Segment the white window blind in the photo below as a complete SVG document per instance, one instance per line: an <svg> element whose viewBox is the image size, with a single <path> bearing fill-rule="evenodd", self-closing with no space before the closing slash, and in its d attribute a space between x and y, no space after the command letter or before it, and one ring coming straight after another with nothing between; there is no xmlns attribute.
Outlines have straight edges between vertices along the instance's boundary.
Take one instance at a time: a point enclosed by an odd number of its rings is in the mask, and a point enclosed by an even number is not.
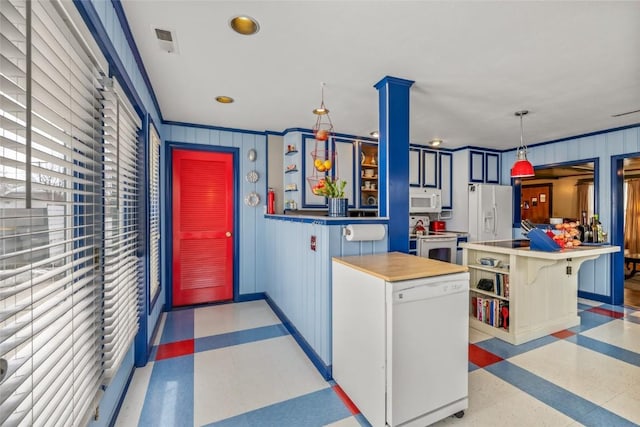
<svg viewBox="0 0 640 427"><path fill-rule="evenodd" d="M0 426L85 425L95 406L102 379L102 270L100 253L102 245L102 109L98 65L79 42L77 33L71 30L57 3L45 1L0 0L0 351L0 364L7 364L0 384Z"/></svg>
<svg viewBox="0 0 640 427"><path fill-rule="evenodd" d="M160 242L160 226L159 213L160 203L159 198L160 192L159 188L160 176L160 138L153 125L150 130L149 153L149 217L150 255L149 259L150 281L150 299L153 300L160 289L160 271L159 262L160 250L159 246Z"/></svg>
<svg viewBox="0 0 640 427"><path fill-rule="evenodd" d="M105 221L104 226L104 347L105 384L107 384L117 371L137 332L139 303L138 298L142 276L140 260L137 253L139 246L139 186L140 180L137 150L138 133L142 124L123 95L122 90L114 79L110 79L105 86L104 99L104 116L105 120L104 143L104 171L103 176Z"/></svg>

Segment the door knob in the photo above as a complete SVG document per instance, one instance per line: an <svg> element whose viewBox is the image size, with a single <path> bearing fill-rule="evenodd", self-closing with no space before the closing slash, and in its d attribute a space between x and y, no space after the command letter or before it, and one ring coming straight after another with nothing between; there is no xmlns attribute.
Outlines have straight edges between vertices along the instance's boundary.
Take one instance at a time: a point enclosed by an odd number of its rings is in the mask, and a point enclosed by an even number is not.
<svg viewBox="0 0 640 427"><path fill-rule="evenodd" d="M226 237L231 237L232 235L233 234L229 231L228 231L225 233Z"/></svg>

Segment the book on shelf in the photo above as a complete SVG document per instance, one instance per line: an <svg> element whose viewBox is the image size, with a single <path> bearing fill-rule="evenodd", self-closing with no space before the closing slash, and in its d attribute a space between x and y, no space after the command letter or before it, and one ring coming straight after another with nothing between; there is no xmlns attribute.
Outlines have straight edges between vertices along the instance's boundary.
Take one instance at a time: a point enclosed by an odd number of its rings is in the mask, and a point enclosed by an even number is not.
<svg viewBox="0 0 640 427"><path fill-rule="evenodd" d="M509 298L509 275L504 275L503 277L504 281L503 288L503 295L505 298Z"/></svg>
<svg viewBox="0 0 640 427"><path fill-rule="evenodd" d="M493 326L491 327L508 329L509 302L496 298L486 298L479 296L473 296L471 299L471 315L480 322Z"/></svg>

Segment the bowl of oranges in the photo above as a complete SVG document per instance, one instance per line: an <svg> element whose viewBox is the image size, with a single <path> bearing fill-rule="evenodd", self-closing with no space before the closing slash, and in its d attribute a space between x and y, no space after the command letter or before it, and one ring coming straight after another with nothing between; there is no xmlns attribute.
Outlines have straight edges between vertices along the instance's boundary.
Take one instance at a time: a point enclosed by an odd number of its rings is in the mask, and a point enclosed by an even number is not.
<svg viewBox="0 0 640 427"><path fill-rule="evenodd" d="M328 172L334 167L333 154L332 152L325 150L317 150L312 152L313 163L315 168L318 172Z"/></svg>

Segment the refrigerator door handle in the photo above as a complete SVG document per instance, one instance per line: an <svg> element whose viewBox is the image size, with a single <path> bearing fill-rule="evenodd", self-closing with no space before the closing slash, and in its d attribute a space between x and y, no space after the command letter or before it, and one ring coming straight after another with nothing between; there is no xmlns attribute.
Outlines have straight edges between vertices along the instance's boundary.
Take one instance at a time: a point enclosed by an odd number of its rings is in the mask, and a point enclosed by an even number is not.
<svg viewBox="0 0 640 427"><path fill-rule="evenodd" d="M495 204L493 207L493 229L494 237L496 236L497 232L497 225L498 221L497 214L497 208Z"/></svg>

